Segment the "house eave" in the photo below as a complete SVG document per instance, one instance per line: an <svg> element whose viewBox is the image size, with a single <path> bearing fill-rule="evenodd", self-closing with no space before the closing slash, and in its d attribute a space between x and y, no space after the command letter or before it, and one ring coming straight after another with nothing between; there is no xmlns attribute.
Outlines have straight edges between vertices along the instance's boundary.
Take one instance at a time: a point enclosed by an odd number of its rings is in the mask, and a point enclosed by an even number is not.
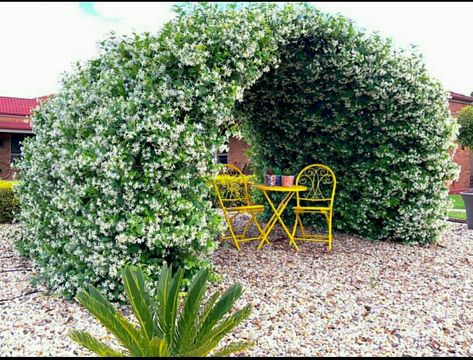
<svg viewBox="0 0 473 360"><path fill-rule="evenodd" d="M0 129L0 133L13 133L30 134L34 134L32 130L14 129Z"/></svg>

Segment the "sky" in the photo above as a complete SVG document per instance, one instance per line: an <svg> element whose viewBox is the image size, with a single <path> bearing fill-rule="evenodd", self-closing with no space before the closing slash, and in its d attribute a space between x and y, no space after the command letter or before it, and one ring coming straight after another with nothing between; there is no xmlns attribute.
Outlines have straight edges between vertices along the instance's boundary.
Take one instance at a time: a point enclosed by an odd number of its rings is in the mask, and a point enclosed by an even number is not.
<svg viewBox="0 0 473 360"><path fill-rule="evenodd" d="M0 59L0 96L7 96L31 98L59 92L61 74L70 70L75 62L93 58L98 52L98 43L111 31L121 34L146 31L157 32L163 24L174 16L172 9L175 2L35 2L1 2L0 7L0 36L2 47ZM473 91L473 48L470 44L471 22L473 3L453 2L317 2L310 3L323 11L343 15L355 21L358 26L370 32L376 31L386 37L390 37L398 47L406 47L413 43L424 56L424 60L431 75L441 81L446 89L468 95Z"/></svg>

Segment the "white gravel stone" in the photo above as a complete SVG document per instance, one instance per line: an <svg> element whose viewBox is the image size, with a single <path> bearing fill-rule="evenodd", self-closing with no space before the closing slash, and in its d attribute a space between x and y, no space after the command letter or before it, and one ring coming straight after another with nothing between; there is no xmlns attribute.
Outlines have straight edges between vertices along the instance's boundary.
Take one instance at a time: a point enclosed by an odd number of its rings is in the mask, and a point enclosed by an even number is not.
<svg viewBox="0 0 473 360"><path fill-rule="evenodd" d="M256 242L243 244L241 253L228 244L222 245L212 256L216 271L222 276L223 282L211 286L212 291L218 289L223 290L235 282L240 282L246 291L237 304L239 308L249 302L253 305L252 316L224 340L254 340L258 344L240 356L473 356L473 232L463 224L449 223L449 229L440 244L426 246L404 245L386 242L373 242L352 236L335 234L332 252L327 252L325 244L302 243L300 253L295 252L278 228L271 240L271 244L258 251ZM0 240L0 356L91 356L89 352L74 344L66 335L71 328L85 330L109 343L112 337L79 305L48 294L43 287L33 289L29 283L32 272L30 263L20 258L7 239Z"/></svg>

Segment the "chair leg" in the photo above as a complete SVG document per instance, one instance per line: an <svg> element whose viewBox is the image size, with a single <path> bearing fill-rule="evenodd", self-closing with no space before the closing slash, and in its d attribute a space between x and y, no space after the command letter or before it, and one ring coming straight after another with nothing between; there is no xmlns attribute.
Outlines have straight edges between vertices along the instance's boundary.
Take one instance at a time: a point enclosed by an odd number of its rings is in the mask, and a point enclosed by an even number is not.
<svg viewBox="0 0 473 360"><path fill-rule="evenodd" d="M263 239L264 236L264 232L257 220L255 214L252 214L252 220L257 228L259 233ZM268 242L267 238L265 242L269 244L269 240Z"/></svg>
<svg viewBox="0 0 473 360"><path fill-rule="evenodd" d="M332 249L332 213L331 210L327 217L328 223L328 250L331 251Z"/></svg>
<svg viewBox="0 0 473 360"><path fill-rule="evenodd" d="M229 231L234 242L234 244L238 251L240 251L240 246L237 239L233 229L233 226L231 220L225 210L224 212L224 216L228 225L229 229Z"/></svg>
<svg viewBox="0 0 473 360"><path fill-rule="evenodd" d="M293 236L294 238L297 233L297 229L298 225L299 225L301 232L301 237L304 238L305 236L305 232L303 227L302 220L300 216L300 214L296 213L296 217L292 232L292 238Z"/></svg>
<svg viewBox="0 0 473 360"><path fill-rule="evenodd" d="M251 225L254 215L255 214L252 214L252 218L247 222L244 228L242 235L242 239L246 238L247 231L248 231Z"/></svg>
<svg viewBox="0 0 473 360"><path fill-rule="evenodd" d="M297 232L297 227L299 218L297 212L296 214L296 218L294 224L292 233L292 237L294 238Z"/></svg>
<svg viewBox="0 0 473 360"><path fill-rule="evenodd" d="M304 239L306 239L306 235L305 230L303 225L302 220L300 216L300 214L296 215L299 217L299 221L302 237Z"/></svg>
<svg viewBox="0 0 473 360"><path fill-rule="evenodd" d="M332 249L332 241L333 237L332 230L332 212L321 212L321 214L323 214L326 219L328 227L328 237L327 235L328 250L331 251ZM302 239L306 239L308 238L305 231L300 214L296 214L296 221L294 225L293 232L293 237L297 232L297 225L299 224L301 231L302 235Z"/></svg>

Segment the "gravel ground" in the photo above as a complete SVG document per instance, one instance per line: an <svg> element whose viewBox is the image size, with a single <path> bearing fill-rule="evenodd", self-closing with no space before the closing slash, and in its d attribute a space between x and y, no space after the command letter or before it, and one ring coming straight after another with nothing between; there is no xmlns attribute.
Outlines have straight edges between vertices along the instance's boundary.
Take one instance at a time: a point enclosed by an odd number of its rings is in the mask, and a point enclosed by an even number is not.
<svg viewBox="0 0 473 360"><path fill-rule="evenodd" d="M473 356L473 231L469 231L465 224L449 223L449 229L441 243L424 247L383 242L373 242L341 234L335 234L332 252L327 252L325 244L302 244L300 253L293 251L286 240L278 239L281 232L276 232L270 245L257 252L255 243L243 244L240 254L230 245L221 246L213 255L216 270L223 277L223 282L212 287L222 289L237 281L244 285L245 292L238 305L253 304L253 311L249 319L227 338L255 340L258 345L240 355L252 356ZM67 338L66 333L70 328L85 329L103 340L110 339L104 330L79 305L45 294L41 288L33 294L28 281L31 272L29 263L19 259L8 240L0 242L0 356L86 356L91 354L79 348Z"/></svg>

